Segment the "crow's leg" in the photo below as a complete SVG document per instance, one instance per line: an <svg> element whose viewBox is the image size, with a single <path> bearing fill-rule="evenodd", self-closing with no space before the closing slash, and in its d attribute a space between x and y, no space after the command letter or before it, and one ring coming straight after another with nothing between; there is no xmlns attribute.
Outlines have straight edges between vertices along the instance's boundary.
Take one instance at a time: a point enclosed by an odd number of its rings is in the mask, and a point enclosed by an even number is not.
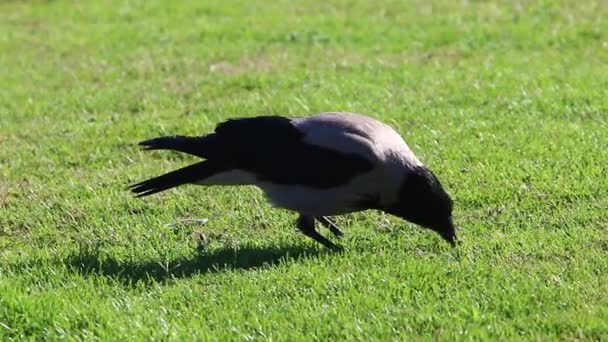
<svg viewBox="0 0 608 342"><path fill-rule="evenodd" d="M328 218L324 216L318 216L314 218L319 221L322 225L329 229L334 235L335 236L339 238L343 236L344 234L341 230L333 221Z"/></svg>
<svg viewBox="0 0 608 342"><path fill-rule="evenodd" d="M340 246L333 243L319 233L315 228L315 218L312 216L303 215L301 214L298 218L296 222L298 229L305 235L313 239L323 245L329 249L337 251L343 250L343 247Z"/></svg>

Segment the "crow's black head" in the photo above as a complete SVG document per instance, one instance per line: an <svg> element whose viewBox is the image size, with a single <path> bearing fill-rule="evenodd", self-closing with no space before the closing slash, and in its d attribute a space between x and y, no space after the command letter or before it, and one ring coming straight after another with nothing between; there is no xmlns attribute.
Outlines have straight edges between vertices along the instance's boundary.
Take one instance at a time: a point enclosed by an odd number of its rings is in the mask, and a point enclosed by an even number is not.
<svg viewBox="0 0 608 342"><path fill-rule="evenodd" d="M455 244L456 238L455 228L452 219L453 200L450 197L434 174L425 167L421 166L414 168L413 172L409 173L400 188L397 203L385 209L385 211L391 214L402 218L406 220L437 232L446 240L452 244Z"/></svg>

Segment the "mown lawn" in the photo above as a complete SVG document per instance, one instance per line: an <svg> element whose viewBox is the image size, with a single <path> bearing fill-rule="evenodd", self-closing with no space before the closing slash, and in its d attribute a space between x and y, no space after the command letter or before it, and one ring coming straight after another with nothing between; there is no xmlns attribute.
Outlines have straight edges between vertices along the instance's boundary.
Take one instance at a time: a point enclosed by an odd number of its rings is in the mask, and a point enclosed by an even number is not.
<svg viewBox="0 0 608 342"><path fill-rule="evenodd" d="M433 339L608 339L608 2L604 1L255 1L57 1L0 1L0 340L28 338L126 340L222 340ZM339 218L347 252L330 254L294 230L292 213L271 208L257 189L184 187L140 201L124 190L127 184L195 161L190 157L168 153L141 153L135 145L140 140L162 134L201 134L228 117L273 114L300 116L335 110L365 113L389 122L400 131L421 159L436 172L456 201L456 221L464 244L453 250L432 233L385 215L369 212ZM187 224L168 226L171 222L193 217L210 219L205 225Z"/></svg>

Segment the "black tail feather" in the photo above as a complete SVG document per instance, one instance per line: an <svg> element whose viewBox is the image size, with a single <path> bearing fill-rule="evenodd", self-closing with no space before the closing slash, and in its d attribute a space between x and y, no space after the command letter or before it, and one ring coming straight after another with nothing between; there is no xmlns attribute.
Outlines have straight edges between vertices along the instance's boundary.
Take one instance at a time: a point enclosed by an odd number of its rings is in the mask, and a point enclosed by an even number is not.
<svg viewBox="0 0 608 342"><path fill-rule="evenodd" d="M203 158L207 158L205 144L209 138L208 136L188 137L190 136L164 136L143 141L139 143L143 150L171 150L186 153Z"/></svg>
<svg viewBox="0 0 608 342"><path fill-rule="evenodd" d="M136 197L143 197L157 193L175 187L185 184L201 181L217 173L225 170L225 168L210 161L203 161L150 179L134 184L129 187L132 192L136 194Z"/></svg>

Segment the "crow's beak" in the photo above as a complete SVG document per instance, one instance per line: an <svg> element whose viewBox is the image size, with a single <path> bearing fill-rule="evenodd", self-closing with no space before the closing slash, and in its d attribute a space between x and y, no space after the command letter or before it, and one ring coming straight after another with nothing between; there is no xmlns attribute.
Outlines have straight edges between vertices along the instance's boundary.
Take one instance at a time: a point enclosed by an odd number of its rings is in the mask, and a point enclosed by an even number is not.
<svg viewBox="0 0 608 342"><path fill-rule="evenodd" d="M441 231L440 229L440 234L444 240L445 240L450 243L453 247L456 246L457 242L456 234L455 229L452 218L450 217L448 221Z"/></svg>

